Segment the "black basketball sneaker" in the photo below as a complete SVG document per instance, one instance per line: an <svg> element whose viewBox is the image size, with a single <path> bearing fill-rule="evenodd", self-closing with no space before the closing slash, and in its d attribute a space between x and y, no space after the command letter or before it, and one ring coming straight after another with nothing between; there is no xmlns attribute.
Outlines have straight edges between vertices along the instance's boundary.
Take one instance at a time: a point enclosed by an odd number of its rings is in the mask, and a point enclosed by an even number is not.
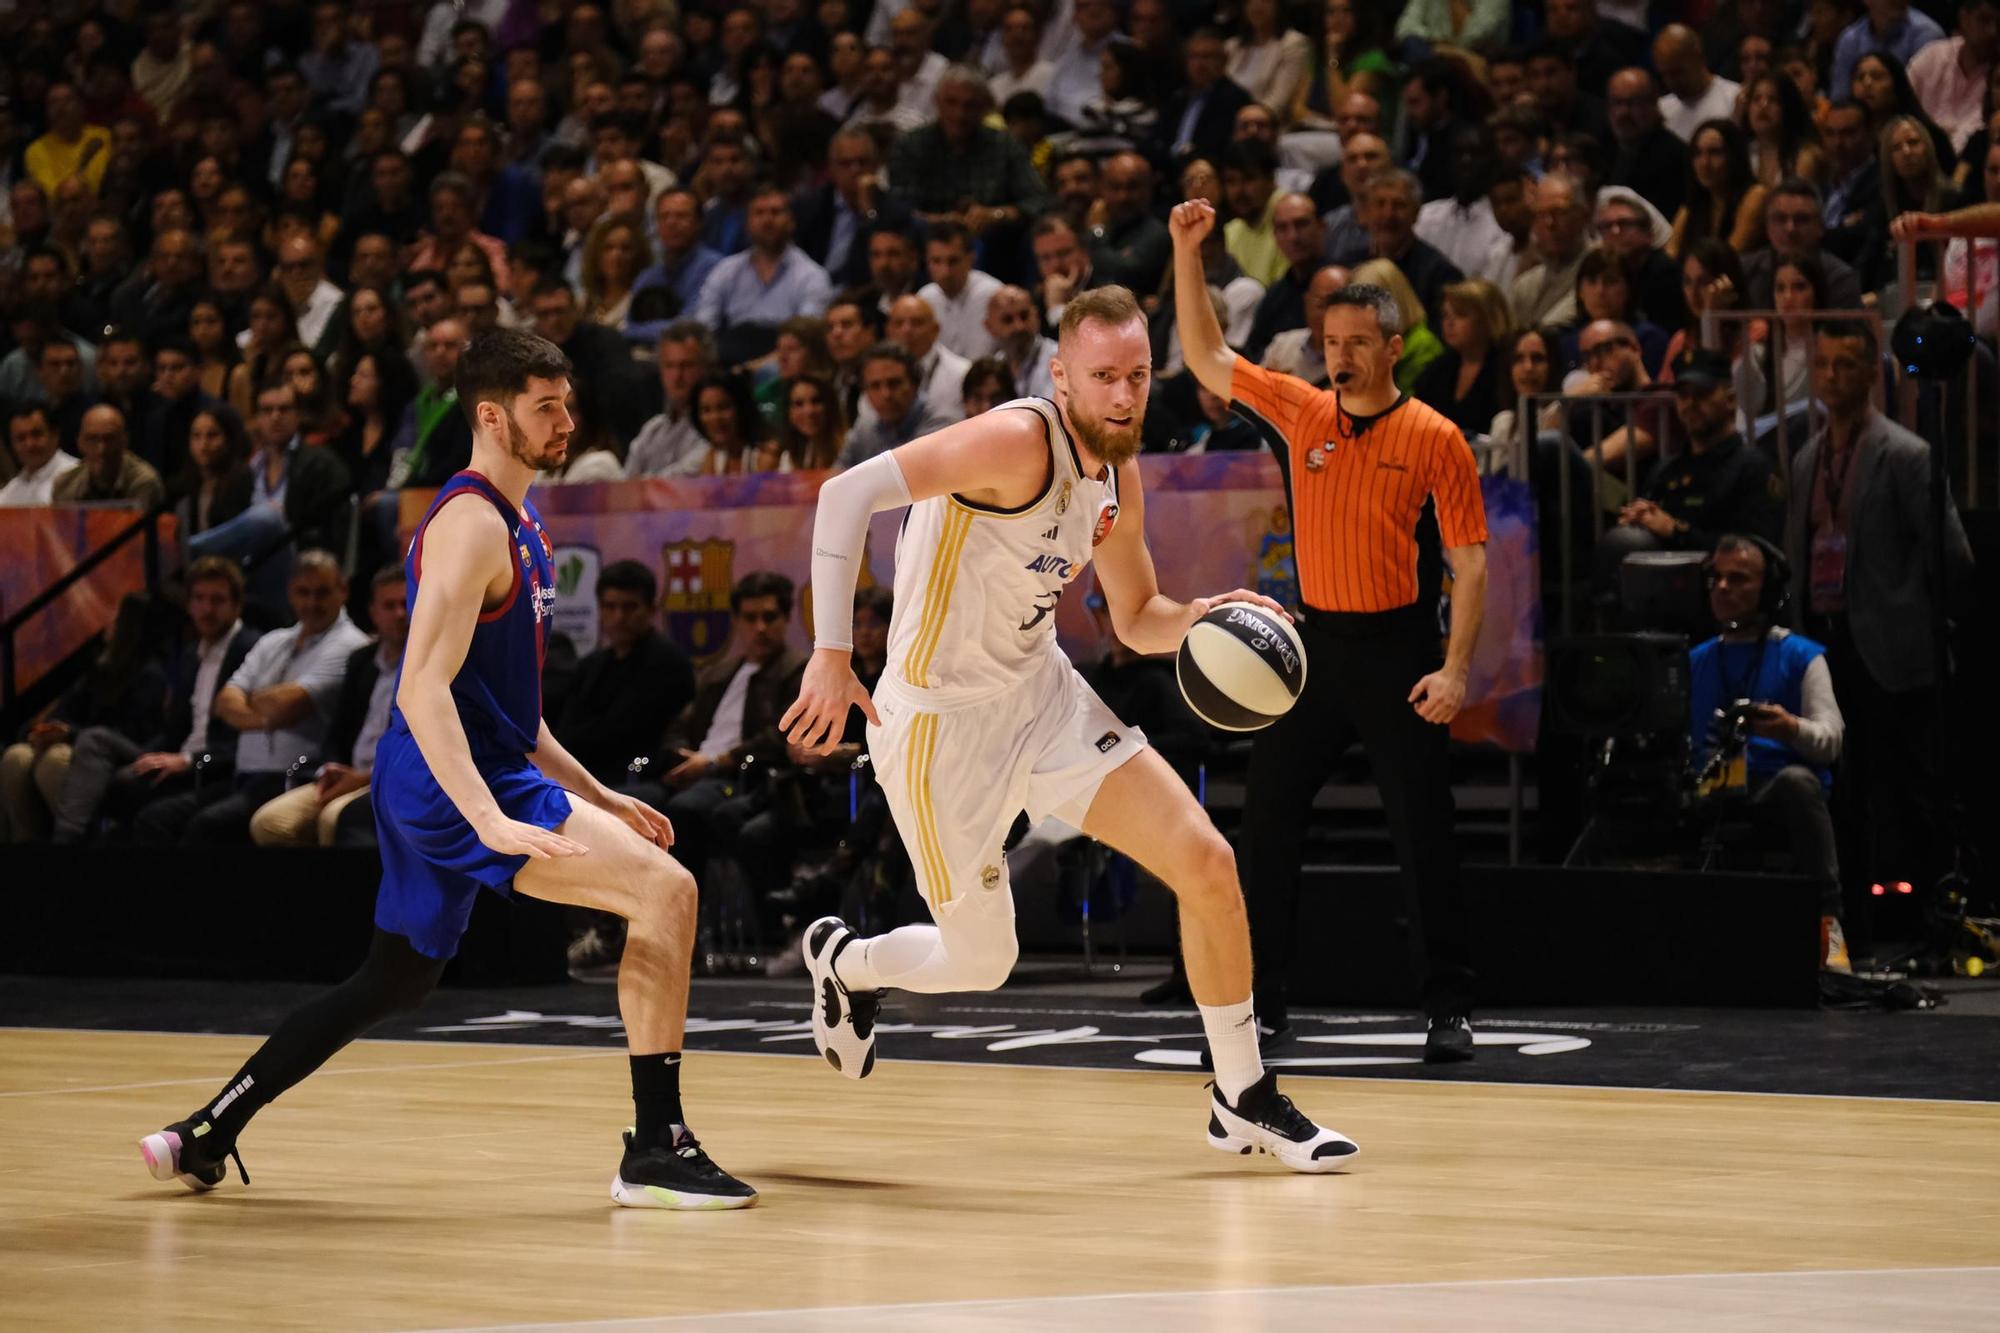
<svg viewBox="0 0 2000 1333"><path fill-rule="evenodd" d="M803 953L813 987L811 1017L812 1031L818 1049L832 1067L853 1079L866 1078L875 1064L875 1028L882 1000L879 991L850 992L838 977L834 964L841 952L858 938L837 917L827 916L814 921L805 931Z"/></svg>
<svg viewBox="0 0 2000 1333"><path fill-rule="evenodd" d="M686 1126L680 1127L671 1145L639 1146L631 1129L624 1132L625 1153L611 1187L611 1198L622 1207L688 1210L719 1210L751 1207L758 1200L756 1190L715 1165Z"/></svg>
<svg viewBox="0 0 2000 1333"><path fill-rule="evenodd" d="M1309 1173L1323 1173L1343 1169L1358 1152L1358 1146L1346 1137L1317 1125L1296 1109L1290 1098L1276 1090L1276 1070L1269 1070L1241 1094L1233 1108L1219 1089L1213 1086L1208 1141L1217 1150L1238 1154L1269 1153L1292 1170Z"/></svg>
<svg viewBox="0 0 2000 1333"><path fill-rule="evenodd" d="M210 1191L225 1178L228 1159L234 1159L243 1184L249 1184L246 1170L234 1144L213 1141L213 1124L205 1119L177 1122L141 1139L138 1145L151 1175L159 1181L178 1180L196 1193Z"/></svg>

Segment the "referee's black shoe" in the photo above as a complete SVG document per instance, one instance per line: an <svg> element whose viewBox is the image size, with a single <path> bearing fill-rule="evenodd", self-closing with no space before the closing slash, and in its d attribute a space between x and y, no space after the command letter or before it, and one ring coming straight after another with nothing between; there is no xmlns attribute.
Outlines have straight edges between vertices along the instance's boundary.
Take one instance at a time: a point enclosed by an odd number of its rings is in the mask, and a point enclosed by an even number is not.
<svg viewBox="0 0 2000 1333"><path fill-rule="evenodd" d="M1460 1014L1433 1016L1428 1019L1427 1034L1423 1058L1425 1063L1436 1064L1465 1062L1474 1059L1474 1037L1468 1016Z"/></svg>

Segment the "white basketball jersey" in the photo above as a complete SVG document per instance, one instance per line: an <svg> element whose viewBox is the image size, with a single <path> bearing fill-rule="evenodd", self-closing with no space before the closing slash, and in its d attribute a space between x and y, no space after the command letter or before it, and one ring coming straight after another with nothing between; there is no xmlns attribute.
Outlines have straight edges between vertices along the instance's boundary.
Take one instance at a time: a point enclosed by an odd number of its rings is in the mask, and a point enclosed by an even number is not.
<svg viewBox="0 0 2000 1333"><path fill-rule="evenodd" d="M1101 479L1085 476L1078 451L1053 402L1032 396L998 406L993 411L1030 410L1042 416L1051 454L1050 482L1039 498L1016 510L998 510L947 494L911 505L896 546L894 604L885 680L914 707L941 710L971 704L1022 682L1058 650L1054 617L1057 604L1118 518L1115 471Z"/></svg>

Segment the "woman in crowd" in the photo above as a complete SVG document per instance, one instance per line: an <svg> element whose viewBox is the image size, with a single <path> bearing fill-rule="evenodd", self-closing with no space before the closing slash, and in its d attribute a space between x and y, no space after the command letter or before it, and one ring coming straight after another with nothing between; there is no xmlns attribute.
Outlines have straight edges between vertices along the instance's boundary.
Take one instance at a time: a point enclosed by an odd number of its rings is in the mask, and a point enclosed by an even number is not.
<svg viewBox="0 0 2000 1333"><path fill-rule="evenodd" d="M810 372L786 379L785 410L774 437L761 448L756 470L786 472L831 470L845 442L847 430L837 395L828 376Z"/></svg>
<svg viewBox="0 0 2000 1333"><path fill-rule="evenodd" d="M308 348L294 348L284 356L280 370L285 381L293 390L297 407L300 438L307 445L330 445L346 426L346 415L341 405L333 400L324 370Z"/></svg>
<svg viewBox="0 0 2000 1333"><path fill-rule="evenodd" d="M1689 312L1688 321L1671 339L1655 382L1671 383L1673 365L1685 351L1703 345L1701 326L1702 316L1712 309L1727 311L1741 304L1747 286L1741 262L1734 250L1711 237L1695 244L1681 261L1682 293ZM1743 338L1743 324L1737 320L1722 320L1718 322L1720 344L1734 356L1739 354Z"/></svg>
<svg viewBox="0 0 2000 1333"><path fill-rule="evenodd" d="M1512 315L1505 295L1492 282L1474 278L1443 287L1440 332L1446 349L1418 378L1412 395L1440 412L1470 437L1485 430L1498 410L1504 381L1501 359L1512 334Z"/></svg>
<svg viewBox="0 0 2000 1333"><path fill-rule="evenodd" d="M739 374L715 370L702 379L694 394L694 422L708 449L699 474L707 476L732 475L768 469L759 468L759 455L766 438L763 417L757 410L749 385Z"/></svg>
<svg viewBox="0 0 2000 1333"><path fill-rule="evenodd" d="M1112 43L1099 56L1100 91L1085 102L1081 110L1081 120L1074 132L1052 136L1057 153L1082 152L1096 157L1122 151L1136 151L1153 138L1158 118L1157 101L1147 55L1132 44Z"/></svg>
<svg viewBox="0 0 2000 1333"><path fill-rule="evenodd" d="M1524 453L1529 442L1520 415L1530 395L1548 394L1556 391L1556 336L1549 330L1532 327L1517 330L1501 352L1507 364L1511 401L1495 414L1487 432L1490 442L1508 447L1483 452L1479 459L1483 472L1509 472L1514 453ZM1560 424L1561 407L1551 401L1540 408L1538 429L1552 429Z"/></svg>
<svg viewBox="0 0 2000 1333"><path fill-rule="evenodd" d="M1956 157L1948 135L1930 119L1909 81L1904 63L1888 52L1877 50L1864 55L1855 63L1849 87L1849 95L1867 111L1871 130L1879 135L1897 116L1915 119L1931 140L1936 157L1947 173L1956 166Z"/></svg>
<svg viewBox="0 0 2000 1333"><path fill-rule="evenodd" d="M1934 142L1916 117L1900 116L1891 119L1880 132L1877 149L1886 217L1894 219L1908 212L1937 213L1948 206L1947 182L1936 154ZM1897 243L1886 237L1870 273L1878 285L1894 281L1899 273ZM1928 280L1935 276L1937 257L1935 246L1916 247L1917 277Z"/></svg>
<svg viewBox="0 0 2000 1333"><path fill-rule="evenodd" d="M344 380L362 356L387 352L403 355L410 342L401 307L384 288L361 284L353 289L347 301L345 320L341 327L338 342L327 363L328 374L337 380Z"/></svg>
<svg viewBox="0 0 2000 1333"><path fill-rule="evenodd" d="M444 270L447 292L454 294L463 286L482 283L493 287L497 297L500 293L491 259L479 245L468 239L457 247L446 259Z"/></svg>
<svg viewBox="0 0 2000 1333"><path fill-rule="evenodd" d="M582 267L583 277L583 319L615 329L622 328L628 318L634 281L650 259L642 223L634 216L619 215L603 219L592 231L585 245Z"/></svg>
<svg viewBox="0 0 2000 1333"><path fill-rule="evenodd" d="M284 353L300 344L295 314L290 299L281 286L270 282L250 299L247 317L247 335L241 362L231 370L228 380L228 400L240 419L249 420L256 390L278 373Z"/></svg>
<svg viewBox="0 0 2000 1333"><path fill-rule="evenodd" d="M1629 269L1617 253L1604 246L1595 246L1586 252L1578 270L1576 285L1577 323L1563 334L1559 355L1564 373L1577 368L1580 363L1577 348L1582 329L1594 320L1606 319L1628 324L1638 339L1648 374L1657 375L1665 359L1669 336L1665 330L1641 317Z"/></svg>
<svg viewBox="0 0 2000 1333"><path fill-rule="evenodd" d="M323 251L330 246L340 229L341 222L337 211L328 205L319 164L307 156L294 152L286 165L281 179L278 204L315 218L314 236Z"/></svg>
<svg viewBox="0 0 2000 1333"><path fill-rule="evenodd" d="M1812 312L1828 307L1828 291L1824 267L1814 256L1782 257L1774 263L1772 280L1773 306L1783 317L1775 330L1761 320L1749 326L1747 351L1735 364L1735 377L1739 410L1750 421L1779 410L1781 397L1787 409L1806 403L1811 395Z"/></svg>
<svg viewBox="0 0 2000 1333"><path fill-rule="evenodd" d="M1018 396L1011 372L1004 358L996 354L973 361L964 375L962 389L964 410L967 417L982 414L999 404L1011 401Z"/></svg>
<svg viewBox="0 0 2000 1333"><path fill-rule="evenodd" d="M188 463L175 489L181 498L176 502L177 531L182 541L239 515L249 507L253 493L253 478L247 462L250 451L246 431L240 418L229 408L219 405L198 410L191 421L188 442Z"/></svg>
<svg viewBox="0 0 2000 1333"><path fill-rule="evenodd" d="M1748 141L1753 180L1768 190L1787 177L1799 176L1823 185L1826 162L1819 148L1809 107L1796 86L1781 73L1766 73L1746 83L1737 119Z"/></svg>
<svg viewBox="0 0 2000 1333"><path fill-rule="evenodd" d="M337 384L338 398L345 405L346 427L332 445L347 467L355 495L366 497L386 487L392 452L389 445L418 389L417 375L405 356L395 348L383 348L358 355Z"/></svg>
<svg viewBox="0 0 2000 1333"><path fill-rule="evenodd" d="M1289 123L1300 128L1335 130L1334 116L1347 96L1358 91L1374 98L1386 108L1394 88L1394 65L1387 52L1391 41L1385 7L1363 0L1326 0L1323 16L1320 54L1308 79L1289 107Z"/></svg>
<svg viewBox="0 0 2000 1333"><path fill-rule="evenodd" d="M222 399L226 394L232 370L240 358L234 339L230 336L225 315L218 300L207 295L196 299L190 310L187 332L198 353L201 392L211 398Z"/></svg>
<svg viewBox="0 0 2000 1333"><path fill-rule="evenodd" d="M1709 238L1720 239L1741 254L1762 247L1766 242L1763 214L1766 190L1752 179L1747 142L1733 121L1717 118L1702 122L1690 139L1686 201L1674 218L1668 250L1676 259L1684 256L1695 242Z"/></svg>
<svg viewBox="0 0 2000 1333"><path fill-rule="evenodd" d="M1313 61L1312 46L1306 35L1289 27L1279 0L1243 0L1241 35L1229 38L1226 44L1227 76L1250 93L1251 99L1277 111L1288 109L1306 91Z"/></svg>
<svg viewBox="0 0 2000 1333"><path fill-rule="evenodd" d="M1444 353L1444 345L1426 322L1427 314L1409 281L1398 266L1386 259L1373 259L1353 268L1349 283L1374 285L1387 290L1395 301L1401 314L1403 348L1393 376L1400 390L1408 394L1427 367Z"/></svg>

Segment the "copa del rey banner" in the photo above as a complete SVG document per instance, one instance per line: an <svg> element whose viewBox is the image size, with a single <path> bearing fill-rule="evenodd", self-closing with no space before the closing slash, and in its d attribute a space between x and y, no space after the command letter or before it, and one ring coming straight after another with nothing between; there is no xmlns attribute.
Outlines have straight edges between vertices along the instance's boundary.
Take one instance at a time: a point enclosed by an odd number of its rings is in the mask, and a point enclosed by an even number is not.
<svg viewBox="0 0 2000 1333"><path fill-rule="evenodd" d="M765 474L741 477L681 479L538 488L534 498L556 547L558 595L555 627L585 652L596 645L595 581L604 565L630 558L648 565L660 580L664 628L699 662L726 652L731 632L728 594L733 582L754 569L776 570L799 584L804 602L791 627L795 643L808 648L810 539L817 489L825 474ZM1248 586L1296 609L1298 593L1290 519L1275 462L1264 454L1143 457L1147 536L1165 593L1184 599ZM1489 528L1488 608L1469 683L1467 704L1453 728L1455 737L1521 752L1532 750L1537 732L1542 665L1536 541L1531 497L1526 484L1489 477L1483 481ZM1062 646L1079 661L1105 651L1079 590L1058 604L1057 627ZM861 582L893 585L895 542L903 511L877 514L871 530ZM407 491L402 498L403 539L407 542L432 495Z"/></svg>

